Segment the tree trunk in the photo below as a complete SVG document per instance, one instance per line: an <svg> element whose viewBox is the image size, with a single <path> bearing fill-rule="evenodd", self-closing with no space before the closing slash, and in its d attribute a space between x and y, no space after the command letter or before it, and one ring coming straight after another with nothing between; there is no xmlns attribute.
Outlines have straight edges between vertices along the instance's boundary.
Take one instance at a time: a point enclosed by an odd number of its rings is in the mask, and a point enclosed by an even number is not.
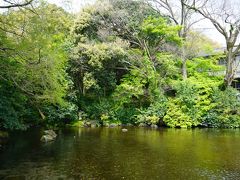
<svg viewBox="0 0 240 180"><path fill-rule="evenodd" d="M186 80L187 78L187 72L186 59L183 59L182 62L182 74L183 80Z"/></svg>
<svg viewBox="0 0 240 180"><path fill-rule="evenodd" d="M234 72L233 67L235 58L232 51L233 51L233 48L229 48L228 50L227 57L227 62L226 71L224 79L225 88L226 87L232 86L231 85L234 78Z"/></svg>
<svg viewBox="0 0 240 180"><path fill-rule="evenodd" d="M182 74L183 80L186 80L187 78L187 64L186 66L187 60L185 56L185 51L184 47L182 47L181 52L182 67Z"/></svg>

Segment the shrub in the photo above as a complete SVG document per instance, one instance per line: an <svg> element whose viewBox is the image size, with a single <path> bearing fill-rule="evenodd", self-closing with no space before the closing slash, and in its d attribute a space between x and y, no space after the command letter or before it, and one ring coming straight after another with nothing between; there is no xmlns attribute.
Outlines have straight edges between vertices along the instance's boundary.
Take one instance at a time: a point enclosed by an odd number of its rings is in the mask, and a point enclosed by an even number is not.
<svg viewBox="0 0 240 180"><path fill-rule="evenodd" d="M212 105L213 105L211 109L203 118L203 123L204 123L211 127L233 128L240 127L240 116L239 118L240 110L240 102L237 98L238 91L230 87L223 91L221 91L218 89L215 90L212 95Z"/></svg>

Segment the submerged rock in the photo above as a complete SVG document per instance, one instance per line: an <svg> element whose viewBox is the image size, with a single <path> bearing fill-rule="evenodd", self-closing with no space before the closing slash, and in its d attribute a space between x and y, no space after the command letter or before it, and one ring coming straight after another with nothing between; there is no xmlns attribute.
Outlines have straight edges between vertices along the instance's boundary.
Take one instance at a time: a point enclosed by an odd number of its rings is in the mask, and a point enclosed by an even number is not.
<svg viewBox="0 0 240 180"><path fill-rule="evenodd" d="M56 139L57 135L53 130L45 130L44 133L46 133L42 136L40 140L43 142L47 142L54 141Z"/></svg>
<svg viewBox="0 0 240 180"><path fill-rule="evenodd" d="M124 129L126 128L122 129L122 132L127 132L128 130L129 129Z"/></svg>

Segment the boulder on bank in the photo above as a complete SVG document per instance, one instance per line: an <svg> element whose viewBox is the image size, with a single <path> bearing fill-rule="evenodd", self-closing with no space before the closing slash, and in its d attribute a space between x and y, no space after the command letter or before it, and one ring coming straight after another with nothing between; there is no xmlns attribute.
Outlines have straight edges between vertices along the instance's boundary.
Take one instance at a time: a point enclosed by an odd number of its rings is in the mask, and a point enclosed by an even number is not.
<svg viewBox="0 0 240 180"><path fill-rule="evenodd" d="M144 123L141 123L137 126L142 127L147 127L148 125Z"/></svg>
<svg viewBox="0 0 240 180"><path fill-rule="evenodd" d="M94 120L90 120L92 121L83 121L83 127L90 128L95 128L100 126L99 122Z"/></svg>
<svg viewBox="0 0 240 180"><path fill-rule="evenodd" d="M44 133L46 133L42 136L40 140L43 142L47 142L54 141L56 139L57 135L53 130L45 130Z"/></svg>
<svg viewBox="0 0 240 180"><path fill-rule="evenodd" d="M129 123L127 123L127 126L131 127L135 126L133 124Z"/></svg>
<svg viewBox="0 0 240 180"><path fill-rule="evenodd" d="M90 121L90 126L91 128L95 128L100 126L98 122L99 121Z"/></svg>
<svg viewBox="0 0 240 180"><path fill-rule="evenodd" d="M158 126L154 124L153 125L152 123L151 128L156 129L158 128Z"/></svg>
<svg viewBox="0 0 240 180"><path fill-rule="evenodd" d="M118 126L119 125L115 123L111 123L109 126L109 128L113 128Z"/></svg>

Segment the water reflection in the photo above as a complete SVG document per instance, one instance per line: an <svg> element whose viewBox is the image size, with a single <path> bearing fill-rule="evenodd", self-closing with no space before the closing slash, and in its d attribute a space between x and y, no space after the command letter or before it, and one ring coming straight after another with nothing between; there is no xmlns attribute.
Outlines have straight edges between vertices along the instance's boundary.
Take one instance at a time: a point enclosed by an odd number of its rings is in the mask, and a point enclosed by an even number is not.
<svg viewBox="0 0 240 180"><path fill-rule="evenodd" d="M8 145L4 150L0 151L0 179L85 179L236 179L240 178L240 130L234 130L194 129L189 130L177 129L164 129L154 130L142 128L131 128L127 133L123 133L121 129L109 128L98 128L94 129L68 129L60 131L56 142L46 144L39 142L40 134L38 130L17 134L13 136Z"/></svg>

